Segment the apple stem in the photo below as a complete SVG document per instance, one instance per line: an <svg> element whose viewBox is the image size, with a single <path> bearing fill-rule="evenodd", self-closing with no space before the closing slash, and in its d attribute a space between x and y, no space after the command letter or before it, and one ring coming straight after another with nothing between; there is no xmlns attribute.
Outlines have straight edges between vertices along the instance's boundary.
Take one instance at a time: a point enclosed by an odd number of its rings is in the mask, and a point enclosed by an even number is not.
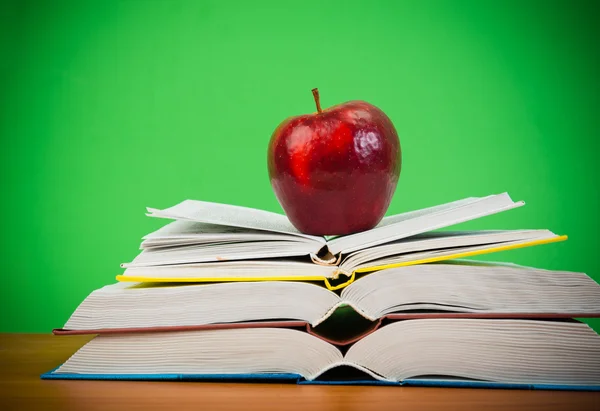
<svg viewBox="0 0 600 411"><path fill-rule="evenodd" d="M318 113L322 113L322 110L320 104L320 99L319 95L318 88L314 88L313 90L312 88L312 94L313 94L317 109Z"/></svg>

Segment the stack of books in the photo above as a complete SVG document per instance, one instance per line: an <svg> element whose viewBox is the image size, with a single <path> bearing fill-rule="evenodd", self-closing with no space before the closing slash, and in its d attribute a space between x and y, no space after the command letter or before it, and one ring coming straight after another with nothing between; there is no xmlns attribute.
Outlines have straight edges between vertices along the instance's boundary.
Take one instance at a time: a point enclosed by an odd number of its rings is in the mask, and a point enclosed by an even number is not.
<svg viewBox="0 0 600 411"><path fill-rule="evenodd" d="M96 336L56 369L41 376L46 379L100 379L133 380L268 381L321 384L374 384L434 386L468 386L595 390L600 389L600 336L578 318L600 317L600 286L585 274L465 259L472 256L566 240L548 230L447 231L449 226L523 206L504 193L480 198L470 198L385 218L374 229L350 235L324 238L299 233L283 215L242 207L188 200L164 210L148 209L148 216L174 220L143 238L139 255L124 268L116 283L94 291L78 306L63 328L54 330L55 335L92 334Z"/></svg>

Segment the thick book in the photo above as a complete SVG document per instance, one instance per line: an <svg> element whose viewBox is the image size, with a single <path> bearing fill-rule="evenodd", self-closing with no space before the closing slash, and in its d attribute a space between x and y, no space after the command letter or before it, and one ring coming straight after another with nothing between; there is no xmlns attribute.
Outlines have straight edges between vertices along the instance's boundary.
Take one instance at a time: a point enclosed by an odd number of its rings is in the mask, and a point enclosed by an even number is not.
<svg viewBox="0 0 600 411"><path fill-rule="evenodd" d="M467 319L424 319L401 321L386 325L343 350L303 331L281 328L255 328L158 333L106 334L95 337L58 368L46 374L42 378L66 379L217 380L268 380L297 382L328 383L377 382L384 384L483 386L513 388L600 389L600 336L585 324L574 321L555 321L500 319L495 320Z"/></svg>
<svg viewBox="0 0 600 411"><path fill-rule="evenodd" d="M538 269L503 263L460 261L436 263L381 270L360 278L338 293L313 283L279 281L222 283L185 285L152 283L118 283L93 291L76 309L62 329L54 330L55 334L94 334L203 329L287 327L304 329L318 337L335 344L349 344L373 332L383 324L405 319L446 318L573 318L600 317L600 285L584 273Z"/></svg>
<svg viewBox="0 0 600 411"><path fill-rule="evenodd" d="M141 244L142 251L131 262L121 264L126 271L117 277L118 281L187 282L288 280L323 281L329 289L340 288L352 282L357 274L388 268L448 260L565 240L567 236L560 236L545 230L435 231L460 223L522 206L523 202L514 202L507 193L479 198L475 197L384 218L377 227L367 231L349 235L328 238L307 235L297 231L285 216L261 210L223 204L187 200L164 210L148 209L149 216L176 220L145 237Z"/></svg>

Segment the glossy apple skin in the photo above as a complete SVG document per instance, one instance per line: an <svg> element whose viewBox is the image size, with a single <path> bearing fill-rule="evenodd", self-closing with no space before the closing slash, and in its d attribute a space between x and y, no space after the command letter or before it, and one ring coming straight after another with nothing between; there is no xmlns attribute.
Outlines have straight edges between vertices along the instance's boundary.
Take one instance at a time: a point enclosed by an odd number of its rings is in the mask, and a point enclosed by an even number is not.
<svg viewBox="0 0 600 411"><path fill-rule="evenodd" d="M293 225L303 233L317 235L342 235L367 230L377 225L386 213L396 188L401 169L402 154L398 135L390 119L378 108L363 101L352 101L325 109L321 112L288 118L279 125L272 135L268 149L268 168L272 187L279 202Z"/></svg>

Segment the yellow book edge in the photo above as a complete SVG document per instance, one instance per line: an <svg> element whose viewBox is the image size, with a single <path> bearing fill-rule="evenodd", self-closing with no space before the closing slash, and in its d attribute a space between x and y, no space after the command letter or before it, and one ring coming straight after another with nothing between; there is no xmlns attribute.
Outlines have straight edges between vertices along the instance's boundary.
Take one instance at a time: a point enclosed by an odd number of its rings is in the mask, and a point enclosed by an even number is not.
<svg viewBox="0 0 600 411"><path fill-rule="evenodd" d="M352 272L347 281L340 284L332 285L329 278L320 276L292 277L280 276L282 277L249 277L239 278L235 277L223 278L208 278L204 277L200 278L180 278L133 276L117 275L116 280L122 282L167 282L171 283L182 282L207 283L208 282L243 282L266 281L323 281L328 289L334 291L345 287L352 283L355 279L357 274L366 273L391 268L430 263L463 258L528 247L564 241L568 239L568 236L563 235L548 239L536 240L523 243L504 245L481 250L459 252L452 255L433 257L417 260L384 265L361 268Z"/></svg>

